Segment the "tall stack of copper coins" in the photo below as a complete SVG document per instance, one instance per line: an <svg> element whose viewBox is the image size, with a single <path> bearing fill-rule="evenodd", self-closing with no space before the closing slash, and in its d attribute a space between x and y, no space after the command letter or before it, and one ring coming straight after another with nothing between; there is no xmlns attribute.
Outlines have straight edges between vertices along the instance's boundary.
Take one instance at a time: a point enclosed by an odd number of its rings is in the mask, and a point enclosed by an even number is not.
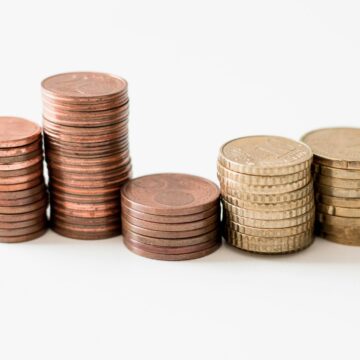
<svg viewBox="0 0 360 360"><path fill-rule="evenodd" d="M317 210L316 219L316 228L317 234L329 240L339 243L351 245L360 245L360 128L330 128L316 130L307 134L303 137L303 141L311 147L314 154L314 179L316 198L316 206Z"/></svg>
<svg viewBox="0 0 360 360"><path fill-rule="evenodd" d="M121 78L106 74L89 72L78 72L55 75L42 81L43 113L47 164L49 172L49 182L51 205L51 225L53 230L65 236L78 239L99 239L111 237L121 233L120 213L120 188L131 176L131 163L128 144L128 125L129 103L127 82Z"/></svg>
<svg viewBox="0 0 360 360"><path fill-rule="evenodd" d="M149 258L161 260L185 260L199 258L210 254L219 248L221 241L221 235L219 229L220 216L219 207L219 199L220 193L218 187L210 181L200 177L182 174L156 174L142 177L132 180L122 189L122 218L124 242L127 247L136 254Z"/></svg>
<svg viewBox="0 0 360 360"><path fill-rule="evenodd" d="M48 199L43 176L43 166L42 139L41 128L37 125L27 120L13 117L0 117L0 242L12 243L30 240L37 238L44 234L47 225L46 214Z"/></svg>
<svg viewBox="0 0 360 360"><path fill-rule="evenodd" d="M217 166L218 176L221 186L222 203L224 211L223 230L224 236L229 244L247 251L266 254L279 254L295 252L308 247L313 241L313 231L315 211L312 179L311 174L312 151L307 145L285 138L273 136L253 136L232 140L221 147Z"/></svg>

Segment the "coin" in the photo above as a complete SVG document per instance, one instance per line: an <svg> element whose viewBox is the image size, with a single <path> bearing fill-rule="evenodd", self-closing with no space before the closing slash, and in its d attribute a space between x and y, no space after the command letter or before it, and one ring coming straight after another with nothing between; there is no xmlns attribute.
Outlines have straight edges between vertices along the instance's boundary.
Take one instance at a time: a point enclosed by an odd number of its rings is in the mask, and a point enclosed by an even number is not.
<svg viewBox="0 0 360 360"><path fill-rule="evenodd" d="M323 223L330 225L342 226L346 227L351 226L360 226L360 218L356 217L345 217L326 214L319 212L317 212L316 216L318 222Z"/></svg>
<svg viewBox="0 0 360 360"><path fill-rule="evenodd" d="M0 134L0 148L10 148L17 147L30 144L38 140L41 134L41 128L34 123L28 120L20 118L14 117L0 117L0 125L1 129Z"/></svg>
<svg viewBox="0 0 360 360"><path fill-rule="evenodd" d="M61 221L60 219L56 218L52 218L51 221L52 226L59 227L67 231L73 231L77 233L87 233L91 232L93 234L111 232L118 232L119 234L120 228L120 224L118 223L112 223L91 225L77 224L72 224L65 221Z"/></svg>
<svg viewBox="0 0 360 360"><path fill-rule="evenodd" d="M355 189L355 190L360 188L360 178L359 180L353 179L343 179L325 176L323 175L318 175L316 179L317 183L322 185L326 185L338 188L349 189Z"/></svg>
<svg viewBox="0 0 360 360"><path fill-rule="evenodd" d="M27 175L11 177L7 177L1 178L0 176L0 185L22 184L42 178L43 173L42 169ZM10 192L10 188L6 188L5 189L5 190L9 189Z"/></svg>
<svg viewBox="0 0 360 360"><path fill-rule="evenodd" d="M5 243L15 243L28 241L33 240L39 238L45 234L47 230L46 228L41 229L41 230L34 233L25 235L17 236L11 236L7 237L3 236L0 236L0 242Z"/></svg>
<svg viewBox="0 0 360 360"><path fill-rule="evenodd" d="M43 167L42 162L40 162L34 165L23 169L15 170L0 170L0 176L1 178L10 177L14 177L28 175L33 173L37 171L43 171Z"/></svg>
<svg viewBox="0 0 360 360"><path fill-rule="evenodd" d="M355 170L345 169L347 170L341 169L333 168L315 163L314 166L314 172L322 175L325 176L343 179L355 179L360 180L360 172L359 170Z"/></svg>
<svg viewBox="0 0 360 360"><path fill-rule="evenodd" d="M14 163L15 162L21 162L32 159L33 158L42 155L42 150L38 150L31 153L15 156L5 157L1 157L0 159L0 163L1 165Z"/></svg>
<svg viewBox="0 0 360 360"><path fill-rule="evenodd" d="M47 220L45 214L41 217L23 221L13 222L6 222L0 221L0 229L6 230L10 230L23 228L27 228L31 226L34 226L40 223L42 224L46 224Z"/></svg>
<svg viewBox="0 0 360 360"><path fill-rule="evenodd" d="M360 145L358 140L360 135L360 128L326 128L313 131L304 135L302 139L305 143L309 145L314 153L314 156L317 163L334 168L347 169L360 169Z"/></svg>
<svg viewBox="0 0 360 360"><path fill-rule="evenodd" d="M46 206L43 207L30 212L17 214L16 216L13 214L0 214L0 222L9 222L16 223L20 221L24 221L31 220L37 218L43 218L46 212Z"/></svg>
<svg viewBox="0 0 360 360"><path fill-rule="evenodd" d="M21 146L8 148L0 148L0 158L4 158L20 156L32 153L36 151L38 151L42 149L42 144L40 136L39 135L39 139L32 143L28 145ZM1 122L1 117L0 120Z"/></svg>
<svg viewBox="0 0 360 360"><path fill-rule="evenodd" d="M317 202L322 203L326 205L332 206L336 206L350 208L360 208L360 199L358 198L345 198L330 196L319 193L318 194L317 192L316 197Z"/></svg>
<svg viewBox="0 0 360 360"><path fill-rule="evenodd" d="M349 245L355 245L360 246L360 226L345 226L347 227L342 226L332 225L322 223L318 223L316 227L316 232L318 235L330 240L334 241L338 243Z"/></svg>
<svg viewBox="0 0 360 360"><path fill-rule="evenodd" d="M13 214L26 213L37 210L37 209L45 207L47 204L47 197L44 197L38 201L34 202L30 204L19 206L0 206L0 214Z"/></svg>
<svg viewBox="0 0 360 360"><path fill-rule="evenodd" d="M65 237L74 239L83 240L100 240L114 237L119 235L120 234L120 230L104 231L105 232L92 233L90 229L86 232L82 232L70 231L61 227L57 225L52 225L51 228L53 231Z"/></svg>
<svg viewBox="0 0 360 360"><path fill-rule="evenodd" d="M95 226L113 224L115 223L120 225L120 219L119 214L116 214L105 217L95 218L90 218L74 216L70 216L65 214L58 210L59 209L54 208L51 213L51 219L57 219L63 222L65 222L69 224L80 225Z"/></svg>
<svg viewBox="0 0 360 360"><path fill-rule="evenodd" d="M228 169L236 172L253 175L286 175L299 172L310 167L312 159L312 150L306 145L286 138L274 136L250 136L232 140L223 145L220 151L219 159L219 163Z"/></svg>
<svg viewBox="0 0 360 360"><path fill-rule="evenodd" d="M339 207L331 206L320 203L317 203L317 208L319 212L331 215L334 215L342 217L350 217L355 218L360 217L360 208L353 208Z"/></svg>
<svg viewBox="0 0 360 360"><path fill-rule="evenodd" d="M13 200L26 198L38 193L41 191L45 191L45 187L43 183L40 184L30 189L29 189L18 191L0 191L0 201L3 200Z"/></svg>
<svg viewBox="0 0 360 360"><path fill-rule="evenodd" d="M322 195L326 195L335 197L352 198L360 198L360 189L347 189L335 187L330 186L316 183L315 186L316 191L322 194Z"/></svg>
<svg viewBox="0 0 360 360"><path fill-rule="evenodd" d="M201 212L213 207L218 204L220 192L217 186L209 180L197 176L182 174L157 174L140 177L129 182L122 188L122 203L126 206L138 211L156 215L187 215Z"/></svg>
<svg viewBox="0 0 360 360"><path fill-rule="evenodd" d="M108 208L97 209L96 207L91 208L87 210L82 210L78 208L74 209L75 208L70 208L68 203L65 204L61 202L58 202L53 199L51 199L51 206L56 207L56 211L63 214L71 216L90 218L102 218L107 216L111 216L116 214L119 213L119 209L115 206Z"/></svg>
<svg viewBox="0 0 360 360"><path fill-rule="evenodd" d="M42 183L43 182L43 178L42 177L38 177L28 182L17 184L0 184L0 192L4 191L5 192L12 192L24 190L32 188Z"/></svg>
<svg viewBox="0 0 360 360"><path fill-rule="evenodd" d="M19 228L11 229L4 229L0 228L0 238L4 237L24 236L38 232L46 228L46 223L45 221L41 221L32 226Z"/></svg>
<svg viewBox="0 0 360 360"><path fill-rule="evenodd" d="M47 198L47 194L43 189L38 193L28 197L17 199L0 199L0 206L9 207L7 206L14 207L28 205L38 201L45 197Z"/></svg>
<svg viewBox="0 0 360 360"><path fill-rule="evenodd" d="M39 163L43 160L41 155L32 158L32 159L15 163L7 164L0 164L0 171L4 171L4 170L8 171L13 170L18 170L33 166L34 165Z"/></svg>

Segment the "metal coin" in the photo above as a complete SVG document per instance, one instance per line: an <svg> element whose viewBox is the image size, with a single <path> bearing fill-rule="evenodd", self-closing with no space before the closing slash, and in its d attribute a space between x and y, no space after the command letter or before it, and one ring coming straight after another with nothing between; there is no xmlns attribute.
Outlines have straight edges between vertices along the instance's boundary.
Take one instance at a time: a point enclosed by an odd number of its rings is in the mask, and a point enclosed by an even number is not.
<svg viewBox="0 0 360 360"><path fill-rule="evenodd" d="M104 224L89 225L77 224L73 224L65 222L62 221L56 218L52 218L50 223L54 226L59 227L65 230L69 231L73 231L79 233L92 233L94 234L99 233L120 231L121 227L122 226L118 223Z"/></svg>
<svg viewBox="0 0 360 360"><path fill-rule="evenodd" d="M338 188L349 189L356 190L360 189L360 178L359 180L353 179L342 179L336 178L320 175L316 176L316 180L318 184L330 186Z"/></svg>
<svg viewBox="0 0 360 360"><path fill-rule="evenodd" d="M322 213L332 215L343 217L358 218L360 218L360 208L354 208L338 207L326 205L321 203L317 203L317 210Z"/></svg>
<svg viewBox="0 0 360 360"><path fill-rule="evenodd" d="M119 192L114 194L106 195L88 195L90 196L82 195L77 195L69 194L64 192L60 192L54 189L51 189L51 196L55 198L59 199L59 201L69 201L83 204L90 203L94 204L99 203L107 202L108 201L115 200L119 202L120 204L120 194Z"/></svg>
<svg viewBox="0 0 360 360"><path fill-rule="evenodd" d="M339 207L352 208L360 208L360 198L343 198L325 195L321 194L322 193L317 193L316 196L316 201L320 203L322 203L326 205Z"/></svg>
<svg viewBox="0 0 360 360"><path fill-rule="evenodd" d="M27 198L34 195L35 194L37 194L41 191L45 191L45 187L44 183L40 183L40 184L32 188L24 190L18 191L0 191L0 200L13 200Z"/></svg>
<svg viewBox="0 0 360 360"><path fill-rule="evenodd" d="M322 174L320 175L331 177L343 179L355 179L360 180L360 171L358 170L344 169L333 168L315 163L314 164L314 172L317 174Z"/></svg>
<svg viewBox="0 0 360 360"><path fill-rule="evenodd" d="M42 155L40 155L33 158L25 161L8 164L0 164L0 171L5 171L18 170L30 167L43 161Z"/></svg>
<svg viewBox="0 0 360 360"><path fill-rule="evenodd" d="M12 214L27 213L44 207L47 206L48 201L47 197L43 197L42 199L33 203L27 205L17 206L0 206L0 214Z"/></svg>
<svg viewBox="0 0 360 360"><path fill-rule="evenodd" d="M17 236L9 236L11 237L0 236L0 242L5 243L16 243L28 241L33 240L39 238L45 234L47 230L46 228L41 229L41 230L34 233L25 235Z"/></svg>
<svg viewBox="0 0 360 360"><path fill-rule="evenodd" d="M56 225L52 225L51 228L53 231L65 237L74 239L83 240L100 240L114 237L120 235L120 230L108 231L96 233L92 233L90 229L89 232L82 232L70 231Z"/></svg>
<svg viewBox="0 0 360 360"><path fill-rule="evenodd" d="M43 164L44 163L40 162L34 165L23 169L15 170L0 170L0 176L1 178L8 177L14 177L28 175L33 173L37 171L43 171Z"/></svg>
<svg viewBox="0 0 360 360"><path fill-rule="evenodd" d="M346 227L351 226L360 226L360 218L356 217L346 217L331 215L319 212L317 212L316 217L316 218L318 222L330 225L342 226Z"/></svg>
<svg viewBox="0 0 360 360"><path fill-rule="evenodd" d="M33 195L28 197L17 199L0 199L0 206L3 207L15 207L27 205L34 203L44 198L44 197L48 197L47 193L44 188L41 191L36 194Z"/></svg>
<svg viewBox="0 0 360 360"><path fill-rule="evenodd" d="M41 139L27 145L17 147L5 148L0 148L0 156L1 158L6 157L4 158L10 157L14 157L29 154L42 149L42 144ZM1 117L0 120L1 122Z"/></svg>
<svg viewBox="0 0 360 360"><path fill-rule="evenodd" d="M322 223L318 223L316 227L316 234L329 240L335 241L335 242L347 245L353 245L360 246L360 226L343 226L331 225Z"/></svg>
<svg viewBox="0 0 360 360"><path fill-rule="evenodd" d="M57 204L62 208L84 211L88 212L95 211L109 210L111 209L118 208L118 199L102 203L86 204L78 203L70 201L59 199L55 196L52 195L51 200L52 198L52 203Z"/></svg>
<svg viewBox="0 0 360 360"><path fill-rule="evenodd" d="M86 218L82 217L70 216L60 212L55 208L51 210L51 219L54 220L59 220L66 223L71 224L78 225L95 226L108 225L116 223L117 224L121 224L120 217L120 215L118 214L111 215L106 217L98 218Z"/></svg>
<svg viewBox="0 0 360 360"><path fill-rule="evenodd" d="M43 180L42 176L38 176L38 177L30 181L24 183L16 184L4 184L0 185L0 192L14 192L18 191L25 190L32 188L44 182L44 178Z"/></svg>
<svg viewBox="0 0 360 360"><path fill-rule="evenodd" d="M63 191L70 194L77 195L82 195L89 196L98 195L102 196L106 194L110 195L111 194L117 194L120 190L120 186L113 187L107 188L79 188L65 185L52 179L51 178L50 189L54 188L59 191Z"/></svg>
<svg viewBox="0 0 360 360"><path fill-rule="evenodd" d="M44 221L37 221L39 222L35 225L31 225L33 226L19 228L9 229L1 229L0 227L0 238L2 237L6 237L23 236L35 233L45 229L46 227L46 222Z"/></svg>
<svg viewBox="0 0 360 360"><path fill-rule="evenodd" d="M58 203L53 199L51 199L51 204L52 208L56 209L56 212L75 217L96 218L100 218L108 216L111 216L116 214L119 213L119 209L114 208L96 209L95 205L95 209L83 210L76 209L70 208L67 205L69 204Z"/></svg>
<svg viewBox="0 0 360 360"><path fill-rule="evenodd" d="M44 213L44 216L24 221L10 222L4 222L0 221L0 229L7 230L11 230L23 228L27 228L31 226L34 226L40 223L45 223L46 225L47 219Z"/></svg>
<svg viewBox="0 0 360 360"><path fill-rule="evenodd" d="M42 150L38 150L31 153L16 156L6 157L1 157L0 159L0 163L1 165L5 164L9 164L21 162L32 159L41 155L42 155Z"/></svg>
<svg viewBox="0 0 360 360"><path fill-rule="evenodd" d="M335 187L330 186L321 184L315 184L315 190L321 194L335 197L352 198L360 198L360 189L347 189Z"/></svg>
<svg viewBox="0 0 360 360"><path fill-rule="evenodd" d="M30 220L37 218L42 218L45 216L47 205L43 207L30 212L18 214L14 215L15 214L0 214L0 222L10 222L15 223Z"/></svg>
<svg viewBox="0 0 360 360"><path fill-rule="evenodd" d="M43 180L43 170L39 170L35 172L27 175L21 176L11 177L7 177L1 178L0 176L0 185L5 185L22 184L30 182L36 180L34 179L39 179ZM10 191L11 187L8 187L9 191ZM6 192L6 187L5 190Z"/></svg>

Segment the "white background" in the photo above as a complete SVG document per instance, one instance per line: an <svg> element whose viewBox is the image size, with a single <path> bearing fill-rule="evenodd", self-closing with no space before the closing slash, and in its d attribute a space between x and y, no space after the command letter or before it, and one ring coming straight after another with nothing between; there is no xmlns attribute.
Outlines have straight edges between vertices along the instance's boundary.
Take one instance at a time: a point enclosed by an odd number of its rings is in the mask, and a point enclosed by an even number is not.
<svg viewBox="0 0 360 360"><path fill-rule="evenodd" d="M60 72L75 70L94 70L115 73L128 79L131 101L131 148L136 176L156 172L185 172L201 175L216 181L216 160L219 146L229 139L250 134L279 134L297 139L310 129L339 125L355 126L360 124L360 10L358 1L283 0L219 1L134 1L13 1L2 1L0 8L0 114L24 116L41 123L40 81L45 77ZM125 249L120 237L108 240L90 242L65 239L50 232L34 242L0 246L0 360L146 359L359 359L360 248L337 245L320 239L308 250L292 256L266 257L250 255L225 246L209 257L194 261L174 263L148 260L134 255Z"/></svg>

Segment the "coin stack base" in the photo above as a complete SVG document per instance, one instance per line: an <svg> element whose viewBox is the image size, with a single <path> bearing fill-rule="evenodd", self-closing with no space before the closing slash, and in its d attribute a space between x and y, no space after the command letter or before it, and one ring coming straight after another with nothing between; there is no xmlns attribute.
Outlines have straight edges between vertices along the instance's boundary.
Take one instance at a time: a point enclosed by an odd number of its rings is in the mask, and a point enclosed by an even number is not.
<svg viewBox="0 0 360 360"><path fill-rule="evenodd" d="M223 234L229 244L246 251L264 254L283 254L296 252L304 249L311 245L314 239L313 233L314 219L314 199L310 168L312 157L311 150L305 145L285 138L270 136L255 136L241 138L228 142L221 148L218 160L218 176L221 186L221 195L223 207Z"/></svg>
<svg viewBox="0 0 360 360"><path fill-rule="evenodd" d="M328 240L338 243L348 245L360 245L360 147L359 143L360 133L360 129L356 128L329 128L327 129L319 129L304 135L303 141L311 147L314 153L314 163L313 167L316 198L316 234Z"/></svg>
<svg viewBox="0 0 360 360"><path fill-rule="evenodd" d="M42 141L41 128L37 125L27 120L13 117L0 117L0 242L7 243L16 243L35 239L43 235L46 231L47 226L46 211L48 203L48 198L43 175L43 166Z"/></svg>
<svg viewBox="0 0 360 360"><path fill-rule="evenodd" d="M140 256L160 260L187 260L199 258L210 254L219 248L221 241L221 235L219 229L219 191L216 185L205 179L195 176L180 174L157 174L141 177L133 180L123 187L121 201L123 234L124 242L128 249Z"/></svg>
<svg viewBox="0 0 360 360"><path fill-rule="evenodd" d="M120 211L120 188L131 176L131 163L128 142L128 107L127 82L120 78L106 74L81 72L56 75L44 80L42 84L44 129L45 133L46 156L50 181L51 225L53 230L64 236L77 239L90 240L109 238L121 234Z"/></svg>

